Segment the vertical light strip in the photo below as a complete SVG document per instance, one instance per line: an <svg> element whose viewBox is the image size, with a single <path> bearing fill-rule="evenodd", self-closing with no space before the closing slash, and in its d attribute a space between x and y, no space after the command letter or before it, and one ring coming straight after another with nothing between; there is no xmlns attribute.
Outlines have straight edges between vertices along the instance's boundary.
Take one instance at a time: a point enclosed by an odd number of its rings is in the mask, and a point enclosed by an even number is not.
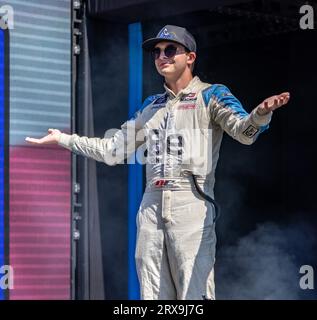
<svg viewBox="0 0 317 320"><path fill-rule="evenodd" d="M72 34L71 30L72 0L30 0L26 1L16 0L12 4L14 11L14 29L10 29L10 58L9 68L10 75L9 146L7 154L9 167L8 172L9 186L5 195L9 194L6 204L10 209L6 217L5 259L7 255L14 272L14 288L9 291L9 300L70 300L71 226L71 155L68 150L55 146L34 146L25 142L25 136L40 137L47 134L48 128L57 128L66 133L70 133L71 121L71 63L72 55L71 40Z"/></svg>
<svg viewBox="0 0 317 320"><path fill-rule="evenodd" d="M4 61L4 32L0 28L0 269L4 264L4 186L4 176L5 172L4 163L4 153L5 149L4 145L5 127L4 129L5 121L5 115L4 104L5 100L4 93L5 93L4 88L4 72L5 68ZM0 300L4 300L4 292L0 287ZM2 275L0 272L0 279Z"/></svg>
<svg viewBox="0 0 317 320"><path fill-rule="evenodd" d="M136 225L136 215L142 198L143 188L143 177L142 166L136 163L134 164L129 164L128 179L128 298L132 300L140 299L139 286L136 272L135 263ZM129 117L130 119L141 106L142 102L142 34L141 23L134 23L129 25L129 107Z"/></svg>

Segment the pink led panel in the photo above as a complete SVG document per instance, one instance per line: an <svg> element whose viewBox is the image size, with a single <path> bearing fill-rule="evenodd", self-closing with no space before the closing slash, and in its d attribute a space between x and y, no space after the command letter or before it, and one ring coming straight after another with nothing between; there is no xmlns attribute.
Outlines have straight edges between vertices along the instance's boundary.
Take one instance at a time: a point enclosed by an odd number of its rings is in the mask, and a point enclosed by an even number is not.
<svg viewBox="0 0 317 320"><path fill-rule="evenodd" d="M10 153L10 185L9 250L10 264L14 269L14 289L10 291L10 299L70 299L70 284L71 236L70 232L71 212L71 152L56 146L48 147L31 147L11 146Z"/></svg>

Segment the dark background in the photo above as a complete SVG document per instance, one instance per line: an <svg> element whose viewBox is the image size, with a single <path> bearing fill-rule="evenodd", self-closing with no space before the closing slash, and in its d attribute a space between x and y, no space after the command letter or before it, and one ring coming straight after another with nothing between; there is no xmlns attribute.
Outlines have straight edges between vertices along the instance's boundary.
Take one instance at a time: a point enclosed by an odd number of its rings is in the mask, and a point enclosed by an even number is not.
<svg viewBox="0 0 317 320"><path fill-rule="evenodd" d="M301 265L310 265L317 270L316 244L317 220L316 187L317 175L315 153L316 126L315 121L317 94L316 86L317 74L316 58L317 54L316 30L299 30L299 8L304 2L253 1L241 3L232 1L227 6L218 1L217 6L203 3L184 8L175 3L167 8L167 2L152 1L157 7L148 10L145 4L90 14L88 26L94 113L95 136L102 137L107 129L118 128L128 117L128 22L142 21L144 39L156 35L163 25L172 24L184 26L192 32L198 42L198 57L194 73L204 82L226 84L249 112L267 97L286 91L292 93L289 104L275 112L269 130L262 134L254 145L246 146L238 143L225 134L217 167L215 195L222 208L222 213L217 226L218 246L216 265L216 293L218 299L317 299L317 290L300 290L299 285L299 270ZM127 299L127 178L128 166L109 167L97 162L98 189L102 236L105 295L107 299ZM143 60L143 97L162 92L163 79L157 74L151 57L145 54ZM178 13L177 7L183 8L182 13Z"/></svg>

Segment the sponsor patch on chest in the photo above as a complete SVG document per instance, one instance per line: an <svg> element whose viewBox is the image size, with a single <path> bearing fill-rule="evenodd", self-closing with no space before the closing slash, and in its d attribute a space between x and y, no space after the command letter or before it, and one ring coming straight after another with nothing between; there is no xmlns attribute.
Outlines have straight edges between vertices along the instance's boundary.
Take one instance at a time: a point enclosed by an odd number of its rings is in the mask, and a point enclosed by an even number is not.
<svg viewBox="0 0 317 320"><path fill-rule="evenodd" d="M180 103L178 107L178 109L183 110L196 109L197 105L196 106L197 97L197 93L190 93L184 96L180 99Z"/></svg>
<svg viewBox="0 0 317 320"><path fill-rule="evenodd" d="M178 108L178 109L182 110L195 109L196 109L196 104L194 103L183 103L179 105Z"/></svg>
<svg viewBox="0 0 317 320"><path fill-rule="evenodd" d="M196 101L197 99L197 93L190 93L182 97L180 101Z"/></svg>

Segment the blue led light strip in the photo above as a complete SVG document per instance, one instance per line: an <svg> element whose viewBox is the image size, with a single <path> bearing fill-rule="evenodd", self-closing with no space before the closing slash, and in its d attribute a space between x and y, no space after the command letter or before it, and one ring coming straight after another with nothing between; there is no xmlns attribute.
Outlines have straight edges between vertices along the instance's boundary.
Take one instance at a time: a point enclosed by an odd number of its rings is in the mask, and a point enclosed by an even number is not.
<svg viewBox="0 0 317 320"><path fill-rule="evenodd" d="M128 181L128 298L134 300L139 299L140 295L139 285L136 272L135 262L136 224L136 215L142 198L143 188L143 177L142 166L139 164L129 164ZM134 23L129 25L128 32L129 30L129 117L130 119L141 106L142 102L142 35L141 23Z"/></svg>
<svg viewBox="0 0 317 320"><path fill-rule="evenodd" d="M4 95L4 72L5 68L4 61L4 47L5 43L4 32L0 29L0 267L4 265L4 149L4 139L5 133L4 128L5 114L4 105L5 107L4 100L5 102ZM0 287L0 300L4 300L4 292ZM0 278L2 275L0 272Z"/></svg>

